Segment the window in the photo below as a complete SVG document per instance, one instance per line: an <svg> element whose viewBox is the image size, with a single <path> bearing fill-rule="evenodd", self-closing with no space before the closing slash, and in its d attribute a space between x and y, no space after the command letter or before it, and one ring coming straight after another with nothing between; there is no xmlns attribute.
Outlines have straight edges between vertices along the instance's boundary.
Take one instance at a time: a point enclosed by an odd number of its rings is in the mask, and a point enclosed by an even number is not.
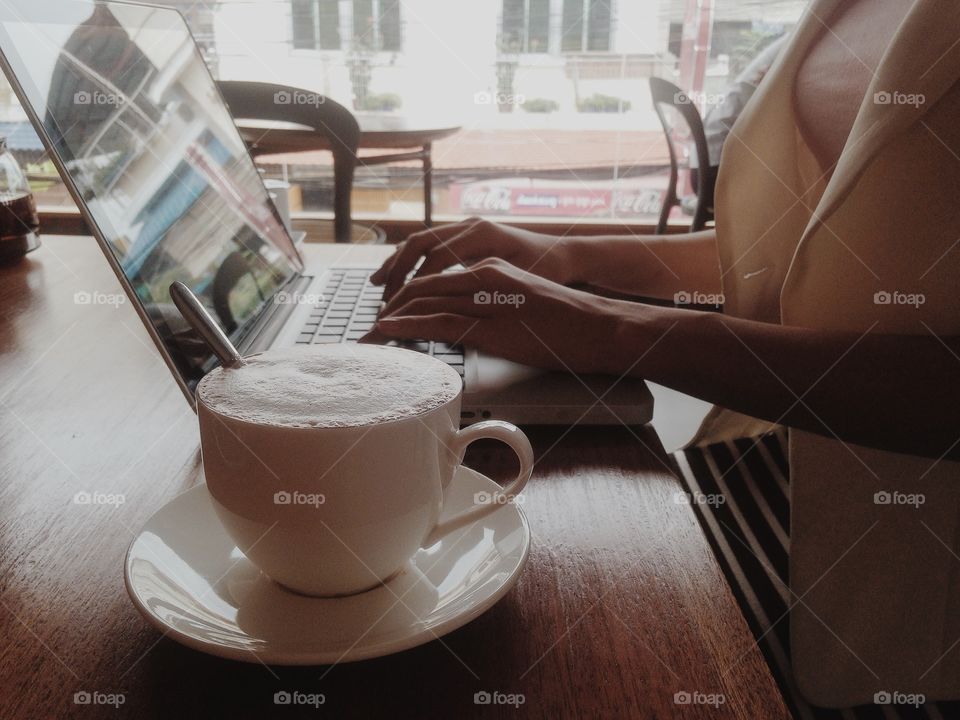
<svg viewBox="0 0 960 720"><path fill-rule="evenodd" d="M454 135L434 143L433 206L438 219L471 215L569 222L588 220L656 222L670 170L663 131L652 107L647 78L654 75L672 81L693 97L703 115L720 104L728 87L769 43L793 27L809 0L472 0L151 0L182 9L215 76L223 79L274 81L323 94L357 113L361 126L461 127ZM358 168L353 187L353 211L357 217L423 218L421 166L413 162ZM73 204L15 98L0 80L0 132L27 172L42 208ZM332 210L332 171L329 153L319 151L258 157L258 162L268 175L283 178L292 185L291 210L328 213ZM675 209L676 220L689 222L685 207ZM389 149L370 147L362 151L373 155ZM694 39L710 37L705 46Z"/></svg>
<svg viewBox="0 0 960 720"><path fill-rule="evenodd" d="M610 51L610 41L612 17L611 4L612 0L593 0L589 2L586 51Z"/></svg>
<svg viewBox="0 0 960 720"><path fill-rule="evenodd" d="M400 52L401 46L400 0L353 0L353 25L354 45L355 49L392 52Z"/></svg>
<svg viewBox="0 0 960 720"><path fill-rule="evenodd" d="M380 16L381 24L381 49L386 51L397 52L401 50L401 36L400 7L399 0L386 0L390 5L385 8Z"/></svg>
<svg viewBox="0 0 960 720"><path fill-rule="evenodd" d="M505 52L532 53L544 53L548 51L550 0L504 0L501 33L501 49Z"/></svg>
<svg viewBox="0 0 960 720"><path fill-rule="evenodd" d="M611 0L564 0L563 7L561 48L563 52L608 52L611 48L610 40L612 23Z"/></svg>
<svg viewBox="0 0 960 720"><path fill-rule="evenodd" d="M352 41L350 49L343 46L340 33L341 5L340 0L291 0L292 32L293 49L379 51L400 52L401 45L400 0L353 0L346 7L348 28L352 22Z"/></svg>
<svg viewBox="0 0 960 720"><path fill-rule="evenodd" d="M341 46L339 23L339 0L292 0L293 48L301 49L338 50Z"/></svg>

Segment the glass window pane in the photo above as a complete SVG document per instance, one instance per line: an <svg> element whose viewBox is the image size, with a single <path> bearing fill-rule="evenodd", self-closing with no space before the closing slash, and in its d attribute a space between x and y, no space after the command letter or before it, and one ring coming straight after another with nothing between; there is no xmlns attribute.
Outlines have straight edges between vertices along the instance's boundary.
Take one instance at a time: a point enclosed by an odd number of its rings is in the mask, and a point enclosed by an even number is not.
<svg viewBox="0 0 960 720"><path fill-rule="evenodd" d="M340 19L339 10L339 4L338 0L319 0L319 20L318 24L320 44L320 48L324 50L336 50L341 48L339 21Z"/></svg>
<svg viewBox="0 0 960 720"><path fill-rule="evenodd" d="M606 51L610 49L611 14L610 0L591 0L589 8L587 45L587 51Z"/></svg>
<svg viewBox="0 0 960 720"><path fill-rule="evenodd" d="M373 0L353 0L353 21L354 45L359 49L374 49L376 45L376 30L373 6Z"/></svg>
<svg viewBox="0 0 960 720"><path fill-rule="evenodd" d="M549 0L529 0L529 15L527 52L542 53L547 52L548 48L549 24Z"/></svg>
<svg viewBox="0 0 960 720"><path fill-rule="evenodd" d="M579 52L583 50L582 38L583 32L583 22L584 0L564 0L563 5L562 30L561 49L566 52Z"/></svg>
<svg viewBox="0 0 960 720"><path fill-rule="evenodd" d="M390 52L399 52L401 48L400 0L381 0L379 21L382 41L380 49Z"/></svg>
<svg viewBox="0 0 960 720"><path fill-rule="evenodd" d="M275 81L325 95L358 113L360 125L461 127L453 136L434 142L433 201L437 218L477 215L576 222L580 219L656 221L669 170L664 133L652 107L647 80L652 74L670 81L689 94L706 122L711 165L720 157L724 135L716 130L728 127L749 96L738 91L761 78L771 63L760 56L797 23L807 0L487 0L154 0L182 10L214 75L223 79ZM358 168L353 187L354 214L423 218L422 165L410 162ZM267 172L292 183L291 209L327 213L332 209L333 183L329 151L264 155L258 161ZM0 130L28 172L42 207L71 202L15 99L0 86ZM685 171L680 179L685 203L693 190ZM677 222L690 222L686 205L673 211ZM377 154L389 149L369 147L362 154ZM696 39L710 36L708 48Z"/></svg>
<svg viewBox="0 0 960 720"><path fill-rule="evenodd" d="M524 48L525 29L524 25L525 5L525 0L504 0L503 4L502 19L501 50L508 52L522 52Z"/></svg>
<svg viewBox="0 0 960 720"><path fill-rule="evenodd" d="M292 0L292 6L293 48L298 49L314 49L316 45L316 7L315 0Z"/></svg>

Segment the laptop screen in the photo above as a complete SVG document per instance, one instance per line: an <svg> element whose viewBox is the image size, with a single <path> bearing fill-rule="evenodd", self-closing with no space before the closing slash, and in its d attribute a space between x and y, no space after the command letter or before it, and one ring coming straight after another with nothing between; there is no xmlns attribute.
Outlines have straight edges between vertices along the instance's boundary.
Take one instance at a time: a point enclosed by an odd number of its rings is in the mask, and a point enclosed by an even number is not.
<svg viewBox="0 0 960 720"><path fill-rule="evenodd" d="M235 342L243 338L262 309L301 266L297 250L271 204L260 177L182 17L176 11L142 5L84 0L4 0L0 5L0 47L51 149L57 153L76 190L185 382L191 390L213 362L209 352L187 329L167 293L172 280L181 280L190 286Z"/></svg>

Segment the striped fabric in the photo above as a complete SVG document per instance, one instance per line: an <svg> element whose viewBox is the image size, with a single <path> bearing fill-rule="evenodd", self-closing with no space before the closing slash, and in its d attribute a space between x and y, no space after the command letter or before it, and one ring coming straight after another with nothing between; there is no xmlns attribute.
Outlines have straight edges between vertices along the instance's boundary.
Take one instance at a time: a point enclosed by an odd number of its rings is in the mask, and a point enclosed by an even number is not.
<svg viewBox="0 0 960 720"><path fill-rule="evenodd" d="M871 705L842 710L823 709L807 704L799 694L793 680L789 658L788 609L789 605L788 572L790 514L789 472L786 451L786 431L782 429L760 438L745 439L677 452L673 456L687 494L753 634L794 717L800 720L841 720L919 718L946 720L960 717L960 702L930 703L918 708L895 705Z"/></svg>

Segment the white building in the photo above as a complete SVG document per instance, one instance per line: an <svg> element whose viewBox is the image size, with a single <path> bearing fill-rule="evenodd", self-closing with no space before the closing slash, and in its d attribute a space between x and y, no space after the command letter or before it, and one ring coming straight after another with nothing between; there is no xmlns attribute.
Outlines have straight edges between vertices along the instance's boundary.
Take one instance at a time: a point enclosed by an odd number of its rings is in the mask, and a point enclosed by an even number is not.
<svg viewBox="0 0 960 720"><path fill-rule="evenodd" d="M457 121L497 125L512 122L497 107L534 101L533 109L556 108L555 117L536 119L549 125L617 124L612 118L577 112L578 104L598 93L622 100L633 115L629 126L654 124L645 79L653 74L670 77L675 73L680 34L689 3L706 0L428 0L222 0L212 5L217 69L222 78L283 82L323 93L357 110L382 109L398 96L405 115L443 115ZM714 39L731 46L731 35L752 29L776 34L797 19L804 0L714 0ZM718 46L711 53L712 76L725 80L730 51Z"/></svg>

